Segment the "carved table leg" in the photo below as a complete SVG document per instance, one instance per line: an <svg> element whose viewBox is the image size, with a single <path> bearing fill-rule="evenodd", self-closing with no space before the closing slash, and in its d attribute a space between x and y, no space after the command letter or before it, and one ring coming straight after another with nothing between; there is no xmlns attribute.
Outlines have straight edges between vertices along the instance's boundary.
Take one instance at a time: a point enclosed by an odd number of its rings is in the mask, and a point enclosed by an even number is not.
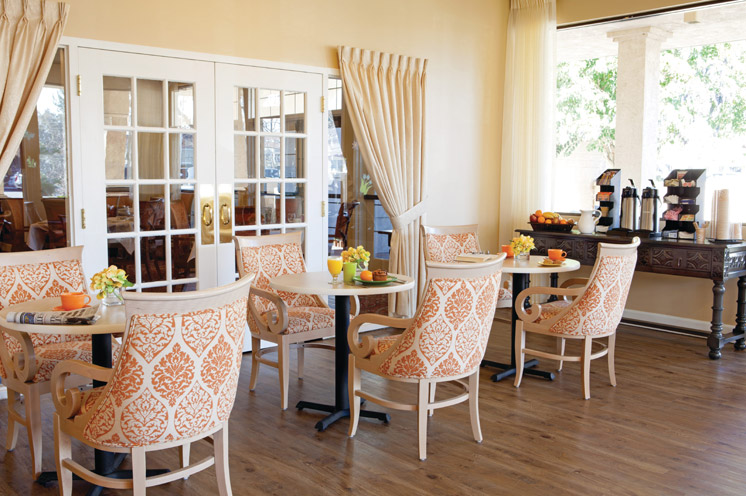
<svg viewBox="0 0 746 496"><path fill-rule="evenodd" d="M713 302L712 311L711 333L708 337L707 342L709 349L710 347L709 356L711 359L716 360L721 358L721 348L723 325L722 315L723 311L723 303L725 290L724 281L715 279L713 287Z"/></svg>
<svg viewBox="0 0 746 496"><path fill-rule="evenodd" d="M737 306L736 321L736 325L733 331L733 335L743 335L746 331L746 276L741 276L737 282L738 288ZM734 344L735 350L746 350L746 338L739 338Z"/></svg>

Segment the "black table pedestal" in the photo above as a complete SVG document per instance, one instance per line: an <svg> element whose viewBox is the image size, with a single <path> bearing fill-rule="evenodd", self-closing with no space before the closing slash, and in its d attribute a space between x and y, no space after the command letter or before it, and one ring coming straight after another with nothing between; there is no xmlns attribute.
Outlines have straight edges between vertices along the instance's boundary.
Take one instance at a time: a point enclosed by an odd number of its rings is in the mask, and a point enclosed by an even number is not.
<svg viewBox="0 0 746 496"><path fill-rule="evenodd" d="M319 431L323 431L338 420L350 416L348 388L348 362L349 348L347 342L347 332L349 325L350 305L349 296L343 295L335 295L335 400L334 405L303 401L299 401L296 406L297 410L310 409L331 413L314 426ZM385 413L361 410L360 416L366 418L375 418L386 423L390 422L390 415Z"/></svg>

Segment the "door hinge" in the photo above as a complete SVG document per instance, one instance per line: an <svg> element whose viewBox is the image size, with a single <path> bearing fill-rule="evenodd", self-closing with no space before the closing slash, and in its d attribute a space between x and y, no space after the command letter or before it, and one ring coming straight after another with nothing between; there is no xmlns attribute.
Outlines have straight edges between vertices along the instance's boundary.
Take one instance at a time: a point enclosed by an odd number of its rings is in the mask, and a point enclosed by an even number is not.
<svg viewBox="0 0 746 496"><path fill-rule="evenodd" d="M321 96L321 111L322 113L326 111L325 106L325 97L323 96Z"/></svg>
<svg viewBox="0 0 746 496"><path fill-rule="evenodd" d="M85 209L81 209L81 227L82 229L86 229L86 224Z"/></svg>
<svg viewBox="0 0 746 496"><path fill-rule="evenodd" d="M322 201L321 204L321 215L322 217L326 217L327 213L327 203L326 201Z"/></svg>
<svg viewBox="0 0 746 496"><path fill-rule="evenodd" d="M80 96L81 96L82 92L82 79L81 75L77 75L77 95Z"/></svg>

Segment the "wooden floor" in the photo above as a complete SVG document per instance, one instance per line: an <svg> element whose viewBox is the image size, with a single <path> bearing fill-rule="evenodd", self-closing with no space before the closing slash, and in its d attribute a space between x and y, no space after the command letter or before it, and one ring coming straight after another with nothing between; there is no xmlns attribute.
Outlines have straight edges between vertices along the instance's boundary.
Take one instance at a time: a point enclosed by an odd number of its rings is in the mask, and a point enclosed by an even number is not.
<svg viewBox="0 0 746 496"><path fill-rule="evenodd" d="M554 383L527 377L519 390L509 381L491 383L491 370L482 369L480 405L484 443L473 442L466 403L437 411L429 424L427 462L417 459L415 413L394 411L389 425L362 419L355 439L347 439L347 419L320 434L312 428L321 415L313 412L279 411L277 371L263 367L256 392L249 393L250 354L245 355L238 395L231 419L230 447L233 494L321 495L350 493L363 495L442 494L561 495L565 494L712 495L746 495L746 386L743 381L746 355L726 348L721 361L709 361L703 339L623 328L617 338L617 388L609 387L605 360L594 361L591 374L591 400L582 400L578 364L567 364ZM27 440L22 432L15 452L0 451L0 495L56 495L57 485L44 488L30 481ZM308 351L305 380L291 379L291 404L300 399L328 402L332 399L332 356L326 351ZM152 495L189 495L218 494L213 468L188 479L149 490ZM508 359L509 330L507 324L496 320L487 357L499 360ZM400 398L414 398L414 388L363 379L370 389ZM51 401L44 401L45 469L53 469L52 448ZM148 467L176 467L177 453L173 450L148 456ZM74 446L76 460L92 465L92 452L83 446ZM209 452L206 443L191 448L193 460ZM1 412L0 439L6 439L5 411ZM85 494L86 483L75 482L75 494ZM544 369L555 367L545 360ZM104 494L128 494L124 490Z"/></svg>

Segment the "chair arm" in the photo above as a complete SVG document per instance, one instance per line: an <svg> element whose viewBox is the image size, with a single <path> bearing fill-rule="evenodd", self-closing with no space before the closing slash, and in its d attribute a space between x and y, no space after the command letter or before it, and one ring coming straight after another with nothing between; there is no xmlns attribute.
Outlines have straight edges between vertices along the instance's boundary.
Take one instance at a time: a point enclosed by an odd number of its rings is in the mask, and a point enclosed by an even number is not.
<svg viewBox="0 0 746 496"><path fill-rule="evenodd" d="M560 288L567 288L571 286L587 286L588 282L589 282L589 278L573 278L563 281L563 282L560 286Z"/></svg>
<svg viewBox="0 0 746 496"><path fill-rule="evenodd" d="M288 323L287 305L283 301L278 295L256 287L252 285L250 290L249 301L249 309L256 323L262 330L278 334L282 333L287 329ZM267 317L267 324L265 325L261 316L254 303L252 296L256 296L270 301L275 307L277 311L270 311Z"/></svg>
<svg viewBox="0 0 746 496"><path fill-rule="evenodd" d="M541 304L533 304L528 314L523 307L525 299L534 294L541 294L563 296L581 296L585 291L585 287L577 288L564 288L542 287L533 287L523 290L516 299L515 308L518 318L526 322L534 322L541 315Z"/></svg>
<svg viewBox="0 0 746 496"><path fill-rule="evenodd" d="M413 323L414 318L405 319L386 316L375 314L362 314L353 319L348 328L348 342L351 353L360 358L367 358L372 353L375 339L367 336L361 341L358 336L360 327L364 324L368 323L381 325L394 328L405 329Z"/></svg>
<svg viewBox="0 0 746 496"><path fill-rule="evenodd" d="M64 418L71 418L77 415L80 411L82 398L82 393L78 387L65 390L65 381L67 377L73 374L85 377L102 382L109 382L113 373L113 369L102 367L78 360L67 360L60 363L54 368L51 379L51 393L54 405L58 413Z"/></svg>
<svg viewBox="0 0 746 496"><path fill-rule="evenodd" d="M19 342L21 347L21 351L11 355L6 346L5 338L0 338L0 359L3 365L10 377L14 377L22 382L31 382L38 371L38 363L35 356L35 351L30 337L28 333L2 328L0 331L5 333Z"/></svg>

